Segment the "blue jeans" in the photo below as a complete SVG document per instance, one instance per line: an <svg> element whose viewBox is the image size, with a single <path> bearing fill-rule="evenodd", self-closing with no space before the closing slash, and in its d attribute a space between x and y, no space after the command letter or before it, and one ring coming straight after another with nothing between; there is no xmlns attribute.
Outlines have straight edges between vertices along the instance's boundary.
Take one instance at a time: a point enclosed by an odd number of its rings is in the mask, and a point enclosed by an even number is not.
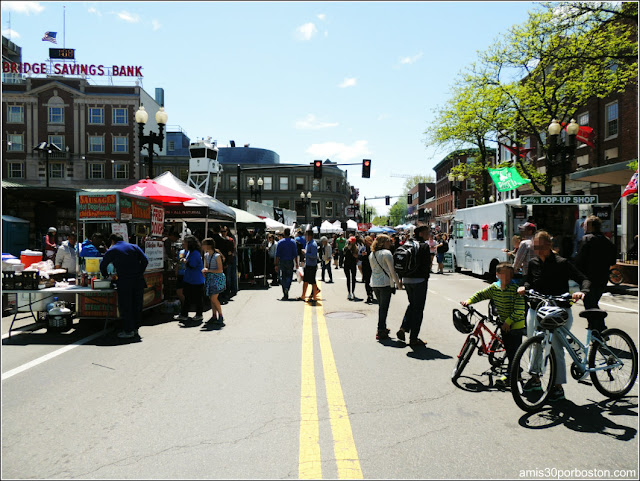
<svg viewBox="0 0 640 481"><path fill-rule="evenodd" d="M406 310L401 327L404 331L409 333L410 340L414 340L418 339L419 332L422 324L427 293L428 281L426 280L422 282L413 284L404 284L404 288L407 293L409 304Z"/></svg>
<svg viewBox="0 0 640 481"><path fill-rule="evenodd" d="M391 298L392 294L391 291L391 287L374 287L373 290L379 303L378 318L378 331L386 330L386 321Z"/></svg>
<svg viewBox="0 0 640 481"><path fill-rule="evenodd" d="M292 282L294 266L294 260L284 260L280 259L278 264L280 280L282 286L283 292L288 291L290 288Z"/></svg>
<svg viewBox="0 0 640 481"><path fill-rule="evenodd" d="M324 260L323 262L322 260L322 280L324 283L325 279L325 271L328 271L329 279L331 282L332 280L332 274L331 261L325 264Z"/></svg>

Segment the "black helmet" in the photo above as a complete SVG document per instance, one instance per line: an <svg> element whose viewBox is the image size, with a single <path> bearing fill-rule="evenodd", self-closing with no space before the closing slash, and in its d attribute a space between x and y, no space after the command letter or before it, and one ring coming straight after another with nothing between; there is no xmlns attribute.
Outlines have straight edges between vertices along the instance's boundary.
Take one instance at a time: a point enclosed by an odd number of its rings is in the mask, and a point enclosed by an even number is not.
<svg viewBox="0 0 640 481"><path fill-rule="evenodd" d="M470 334L473 330L473 326L468 320L467 316L457 309L453 309L453 322L456 329L460 332L464 334Z"/></svg>

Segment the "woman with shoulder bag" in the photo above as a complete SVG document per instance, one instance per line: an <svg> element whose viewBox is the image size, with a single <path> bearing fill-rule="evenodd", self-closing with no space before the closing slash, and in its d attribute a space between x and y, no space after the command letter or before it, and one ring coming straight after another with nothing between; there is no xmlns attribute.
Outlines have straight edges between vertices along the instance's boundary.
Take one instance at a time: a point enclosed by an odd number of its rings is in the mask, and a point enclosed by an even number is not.
<svg viewBox="0 0 640 481"><path fill-rule="evenodd" d="M371 253L369 256L369 261L372 273L371 278L371 285L379 304L378 321L376 339L381 340L390 339L389 334L390 330L386 328L386 322L391 296L395 292L396 288L402 289L402 283L397 274L394 267L393 258L390 249L392 243L390 237L381 233L376 238L371 247Z"/></svg>
<svg viewBox="0 0 640 481"><path fill-rule="evenodd" d="M223 270L224 257L220 251L215 248L215 241L211 238L207 238L202 241L202 247L205 253L205 267L201 270L205 276L205 295L210 298L212 312L212 316L206 324L212 323L223 324L224 320L218 295L226 289L226 277Z"/></svg>

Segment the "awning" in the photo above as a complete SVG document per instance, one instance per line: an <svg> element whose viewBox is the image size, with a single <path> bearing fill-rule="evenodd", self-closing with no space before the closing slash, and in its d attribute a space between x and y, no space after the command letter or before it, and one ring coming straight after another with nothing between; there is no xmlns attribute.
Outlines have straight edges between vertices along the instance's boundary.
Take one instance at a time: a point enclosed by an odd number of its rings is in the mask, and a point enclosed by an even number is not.
<svg viewBox="0 0 640 481"><path fill-rule="evenodd" d="M575 172L569 175L570 180L589 182L626 186L634 172L628 168L629 161L625 161Z"/></svg>
<svg viewBox="0 0 640 481"><path fill-rule="evenodd" d="M265 221L259 217L258 217L243 210L232 207L231 208L235 214L235 219L237 224L241 224L248 225L246 224L255 225L264 228L266 225Z"/></svg>

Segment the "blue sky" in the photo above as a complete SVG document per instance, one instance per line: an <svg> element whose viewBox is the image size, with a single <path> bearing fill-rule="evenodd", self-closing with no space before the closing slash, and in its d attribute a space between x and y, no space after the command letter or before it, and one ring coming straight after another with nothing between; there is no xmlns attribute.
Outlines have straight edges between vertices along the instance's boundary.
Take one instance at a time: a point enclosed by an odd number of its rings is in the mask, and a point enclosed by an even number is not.
<svg viewBox="0 0 640 481"><path fill-rule="evenodd" d="M400 195L404 179L390 174L434 174L432 169L448 151L425 146L423 133L433 119L433 110L444 103L457 73L476 59L476 52L485 48L512 24L523 22L535 4L528 2L16 2L2 1L2 33L7 37L10 17L11 41L22 47L24 62L44 62L52 43L41 41L45 31L58 31L58 46L63 47L63 4L66 8L65 47L75 49L78 64L142 65L144 89L153 96L156 87L164 88L169 125L180 125L192 139L210 136L224 147L229 141L277 151L284 163L301 163L324 158L340 162L360 162L364 158L372 158L372 178L362 180L360 166L347 167L350 182L360 189L360 196ZM383 200L370 202L382 213L387 211ZM96 83L105 83L105 79L96 78Z"/></svg>

